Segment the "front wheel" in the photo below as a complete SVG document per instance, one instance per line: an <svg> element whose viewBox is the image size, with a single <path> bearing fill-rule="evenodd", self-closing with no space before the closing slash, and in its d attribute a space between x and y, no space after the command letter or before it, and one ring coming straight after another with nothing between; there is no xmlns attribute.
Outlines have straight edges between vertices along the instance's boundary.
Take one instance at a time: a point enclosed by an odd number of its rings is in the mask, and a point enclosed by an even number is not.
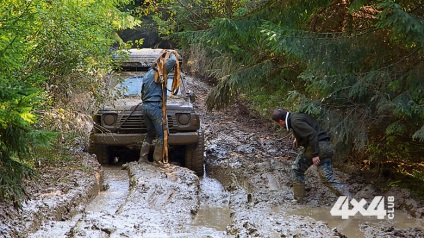
<svg viewBox="0 0 424 238"><path fill-rule="evenodd" d="M90 143L89 148L89 153L91 154L95 154L99 163L103 165L109 164L109 151L107 146L105 145Z"/></svg>
<svg viewBox="0 0 424 238"><path fill-rule="evenodd" d="M193 145L189 145L186 147L185 160L185 165L188 169L192 170L199 176L203 176L204 174L204 166L203 168L204 160L204 132L199 130L198 134L199 136L198 143Z"/></svg>

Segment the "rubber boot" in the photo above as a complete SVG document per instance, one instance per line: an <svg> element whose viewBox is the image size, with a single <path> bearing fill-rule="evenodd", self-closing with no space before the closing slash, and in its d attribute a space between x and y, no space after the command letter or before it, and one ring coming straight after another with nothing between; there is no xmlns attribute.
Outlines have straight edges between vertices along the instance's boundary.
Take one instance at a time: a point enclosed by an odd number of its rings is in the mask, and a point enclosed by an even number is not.
<svg viewBox="0 0 424 238"><path fill-rule="evenodd" d="M299 203L303 203L303 202L305 195L305 184L304 184L297 182L293 182L293 187L294 199Z"/></svg>
<svg viewBox="0 0 424 238"><path fill-rule="evenodd" d="M335 192L336 195L339 196L345 196L350 200L352 197L350 193L348 188L344 185L340 186L342 187L334 188Z"/></svg>
<svg viewBox="0 0 424 238"><path fill-rule="evenodd" d="M138 161L138 163L146 163L150 162L148 160L149 151L150 153L151 144L147 143L148 142L143 142L143 143L140 150L140 157Z"/></svg>
<svg viewBox="0 0 424 238"><path fill-rule="evenodd" d="M153 161L154 159L153 163L156 165L161 165L159 166L163 165L163 161L162 163L163 157L163 144L156 144L155 147L153 155Z"/></svg>

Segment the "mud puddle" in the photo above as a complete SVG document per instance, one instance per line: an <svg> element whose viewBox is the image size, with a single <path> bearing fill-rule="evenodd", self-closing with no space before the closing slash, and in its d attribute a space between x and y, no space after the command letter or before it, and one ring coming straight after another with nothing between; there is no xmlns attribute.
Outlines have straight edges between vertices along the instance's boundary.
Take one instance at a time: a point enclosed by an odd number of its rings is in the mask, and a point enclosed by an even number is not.
<svg viewBox="0 0 424 238"><path fill-rule="evenodd" d="M122 170L121 166L103 166L104 180L103 190L77 214L64 221L48 221L36 232L29 235L30 238L48 237L171 237L181 235L191 236L195 234L217 237L229 237L225 235L227 227L231 222L229 204L229 194L217 180L206 176L199 178L191 171L185 168L173 165L166 168L158 168L149 164L131 163L129 170Z"/></svg>
<svg viewBox="0 0 424 238"><path fill-rule="evenodd" d="M125 200L128 194L129 188L128 174L127 171L121 169L121 167L115 166L103 166L105 181L103 191L86 207L85 212L106 212L110 214L115 214L116 212Z"/></svg>
<svg viewBox="0 0 424 238"><path fill-rule="evenodd" d="M104 188L94 199L94 200L87 205L82 213L75 214L71 219L63 221L50 221L42 225L42 227L36 232L27 236L32 238L45 237L66 237L75 236L76 233L83 228L83 221L87 216L94 217L100 217L104 214L113 215L125 201L129 188L128 175L127 171L121 170L121 168L117 166L103 166L104 176ZM84 232L82 236L86 236Z"/></svg>
<svg viewBox="0 0 424 238"><path fill-rule="evenodd" d="M229 208L204 206L199 209L197 213L196 217L193 222L192 225L197 226L201 226L210 227L215 229L219 231L226 231L227 227L231 222L231 218L230 217L231 211Z"/></svg>
<svg viewBox="0 0 424 238"><path fill-rule="evenodd" d="M219 231L226 231L227 227L231 222L231 209L229 209L229 204L230 194L226 191L219 181L215 179L208 177L206 173L200 182L200 191L199 195L200 199L200 206L192 223L192 225L196 226L200 226L213 228Z"/></svg>
<svg viewBox="0 0 424 238"><path fill-rule="evenodd" d="M366 217L358 214L353 217L349 217L348 219L343 219L340 217L332 216L330 213L331 207L320 207L300 206L294 210L287 211L287 215L295 215L299 216L310 217L316 220L322 221L328 224L331 229L336 229L342 234L348 237L352 237L356 238L367 237L364 232L363 227L381 227L388 226L393 227L398 229L423 228L424 226L424 219L417 219L410 216L403 212L399 211L394 211L394 219L391 220L387 219L380 220L374 217Z"/></svg>

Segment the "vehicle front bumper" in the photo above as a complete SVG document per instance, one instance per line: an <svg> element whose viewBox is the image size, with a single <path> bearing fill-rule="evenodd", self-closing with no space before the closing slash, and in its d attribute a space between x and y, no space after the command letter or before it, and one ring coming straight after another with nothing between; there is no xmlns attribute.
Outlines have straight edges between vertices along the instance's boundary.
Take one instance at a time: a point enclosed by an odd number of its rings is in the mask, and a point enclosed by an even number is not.
<svg viewBox="0 0 424 238"><path fill-rule="evenodd" d="M146 134L126 134L104 133L97 133L95 134L91 134L90 139L92 143L96 144L100 144L108 146L129 146L139 144L146 139ZM180 145L197 144L199 139L198 132L182 132L178 133L169 135L168 142L169 145Z"/></svg>

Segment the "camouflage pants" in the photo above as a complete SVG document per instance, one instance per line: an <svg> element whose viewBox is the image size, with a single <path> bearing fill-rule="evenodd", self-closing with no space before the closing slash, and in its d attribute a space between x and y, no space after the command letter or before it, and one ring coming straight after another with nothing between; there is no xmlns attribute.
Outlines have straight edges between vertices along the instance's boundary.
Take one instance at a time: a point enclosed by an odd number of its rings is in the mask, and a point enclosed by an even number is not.
<svg viewBox="0 0 424 238"><path fill-rule="evenodd" d="M320 162L317 167L321 170L321 173L325 179L326 184L330 187L334 189L338 192L343 192L343 186L338 180L334 178L333 174L333 170L331 157L334 152L334 150L330 142L320 142ZM312 156L309 154L310 148L307 148L299 153L297 157L292 166L292 169L294 173L295 178L298 183L305 184L304 174L309 167L313 164L312 160Z"/></svg>

